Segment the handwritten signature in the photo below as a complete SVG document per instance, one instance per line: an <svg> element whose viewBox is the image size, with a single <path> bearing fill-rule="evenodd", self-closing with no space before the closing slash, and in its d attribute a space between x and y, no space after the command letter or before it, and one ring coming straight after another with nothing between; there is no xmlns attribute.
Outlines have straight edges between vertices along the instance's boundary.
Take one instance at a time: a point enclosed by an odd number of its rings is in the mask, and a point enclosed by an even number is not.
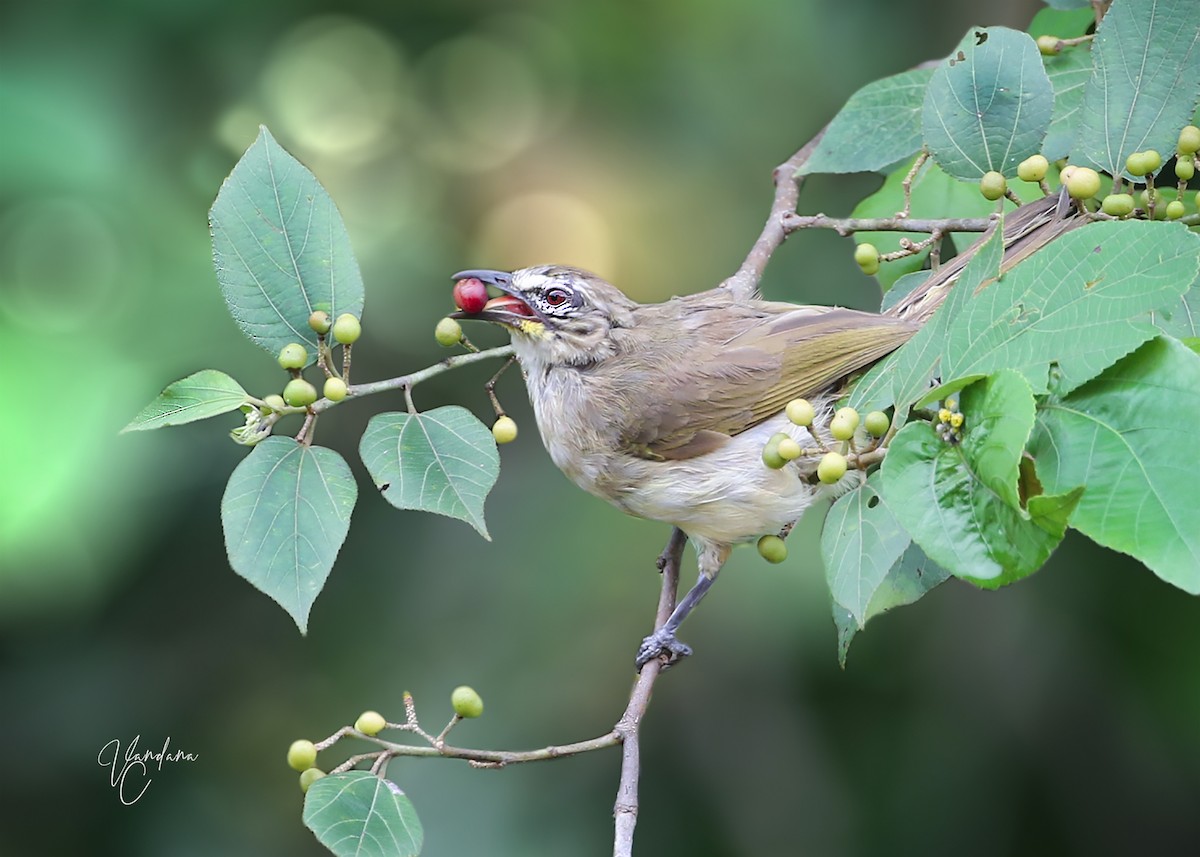
<svg viewBox="0 0 1200 857"><path fill-rule="evenodd" d="M110 784L115 789L122 804L133 805L144 795L152 780L150 773L152 763L156 765L157 771L161 771L165 762L195 762L199 755L179 750L171 751L169 735L165 740L160 751L149 750L139 751L138 746L141 736L137 735L132 739L122 756L120 739L113 739L103 746L97 756L97 764L110 769ZM142 786L134 796L128 797L138 786Z"/></svg>

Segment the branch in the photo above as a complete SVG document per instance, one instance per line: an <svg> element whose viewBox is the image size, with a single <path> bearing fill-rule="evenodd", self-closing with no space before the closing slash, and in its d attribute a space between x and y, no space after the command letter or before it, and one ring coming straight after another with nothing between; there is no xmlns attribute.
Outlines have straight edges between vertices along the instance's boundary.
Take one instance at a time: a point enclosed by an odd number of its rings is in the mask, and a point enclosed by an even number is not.
<svg viewBox="0 0 1200 857"><path fill-rule="evenodd" d="M818 228L831 229L844 236L860 231L895 231L933 233L960 232L984 232L992 222L993 218L924 219L891 217L887 218L832 218L822 214L803 216L791 212L783 217L782 224L785 234L808 228Z"/></svg>

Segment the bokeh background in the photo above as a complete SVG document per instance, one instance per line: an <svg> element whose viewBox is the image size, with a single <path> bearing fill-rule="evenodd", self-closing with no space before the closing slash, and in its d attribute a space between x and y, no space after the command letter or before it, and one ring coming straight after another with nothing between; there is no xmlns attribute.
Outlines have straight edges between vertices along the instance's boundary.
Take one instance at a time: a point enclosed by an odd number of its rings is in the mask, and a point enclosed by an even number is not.
<svg viewBox="0 0 1200 857"><path fill-rule="evenodd" d="M502 477L488 504L491 544L457 521L392 510L364 480L350 535L303 639L285 613L227 568L217 508L226 477L245 452L225 436L236 417L148 434L116 433L165 384L204 366L224 369L260 395L284 383L272 359L242 338L226 312L211 271L205 211L260 122L319 176L342 210L367 282L366 332L354 363L358 380L396 375L441 358L431 327L449 307L450 272L557 260L594 268L643 301L711 286L735 269L768 210L771 172L861 85L947 51L971 24L1026 25L1035 2L745 0L741 2L331 2L327 0L22 2L0 11L0 736L0 855L315 855L324 853L300 822L301 796L282 756L293 737L324 737L368 707L400 718L402 690L411 689L430 728L444 722L451 688L468 682L484 695L488 712L453 735L465 745L523 748L602 734L624 707L636 642L649 630L658 583L652 564L667 529L627 518L568 484L541 450L516 372L499 392L525 431L503 454ZM917 605L876 621L856 642L842 672L810 520L781 568L740 550L683 636L699 654L661 681L645 727L640 854L1185 854L1200 848L1200 605L1135 564L1071 537L1043 572L1011 589L991 594L950 583ZM607 854L618 760L612 752L496 772L443 761L394 761L389 772L411 795L426 826L427 856ZM806 233L780 251L764 284L770 297L875 308L879 292L853 265L847 240ZM198 761L166 766L135 805L121 806L96 755L110 739L196 752ZM401 405L372 398L321 419L320 442L341 449L361 478L356 441L371 413ZM420 407L457 401L487 416L484 366L418 388ZM805 211L845 212L878 178L813 178L801 203Z"/></svg>

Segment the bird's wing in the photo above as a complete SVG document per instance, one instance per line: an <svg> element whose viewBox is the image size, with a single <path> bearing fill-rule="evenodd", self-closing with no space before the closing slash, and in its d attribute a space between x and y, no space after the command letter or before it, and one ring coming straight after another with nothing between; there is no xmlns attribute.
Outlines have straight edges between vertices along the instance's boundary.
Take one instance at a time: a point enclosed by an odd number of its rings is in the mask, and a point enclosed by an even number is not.
<svg viewBox="0 0 1200 857"><path fill-rule="evenodd" d="M841 309L791 307L780 312L775 304L758 304L767 311L757 318L734 321L732 335L714 343L710 330L676 338L670 352L657 352L636 371L637 400L641 407L630 409L625 425L620 427L620 441L628 453L656 459L691 458L717 449L731 437L780 412L792 398L812 396L831 387L837 381L885 356L912 336L918 327L901 319ZM729 323L728 318L714 314L714 327Z"/></svg>

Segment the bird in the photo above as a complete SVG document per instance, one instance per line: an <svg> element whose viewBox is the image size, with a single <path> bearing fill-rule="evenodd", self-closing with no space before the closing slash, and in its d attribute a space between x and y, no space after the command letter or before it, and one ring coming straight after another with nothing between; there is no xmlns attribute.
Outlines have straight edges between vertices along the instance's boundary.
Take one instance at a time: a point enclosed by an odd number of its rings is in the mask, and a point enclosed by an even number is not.
<svg viewBox="0 0 1200 857"><path fill-rule="evenodd" d="M567 265L545 264L508 271L477 269L454 273L453 280L476 278L502 292L474 313L458 312L452 317L489 322L509 330L513 352L521 368L541 439L555 465L576 485L634 517L671 524L684 532L696 551L699 576L663 625L643 640L635 660L638 668L657 657L668 667L693 651L676 637L679 626L709 590L735 545L788 530L821 494L849 490L855 478L827 487L814 480L817 457L804 455L775 470L763 464L763 447L774 434L785 431L807 450L831 442L824 429L848 377L874 364L909 340L938 305L969 252L942 266L947 271L904 299L900 312L885 314L759 299L739 300L725 287L641 304L594 273ZM1039 244L1036 229L1046 225L1046 241L1061 232L1063 206L1052 198L1028 205L1005 229L1005 245L1025 254ZM785 412L789 400L808 398L818 414L808 429L791 423Z"/></svg>

